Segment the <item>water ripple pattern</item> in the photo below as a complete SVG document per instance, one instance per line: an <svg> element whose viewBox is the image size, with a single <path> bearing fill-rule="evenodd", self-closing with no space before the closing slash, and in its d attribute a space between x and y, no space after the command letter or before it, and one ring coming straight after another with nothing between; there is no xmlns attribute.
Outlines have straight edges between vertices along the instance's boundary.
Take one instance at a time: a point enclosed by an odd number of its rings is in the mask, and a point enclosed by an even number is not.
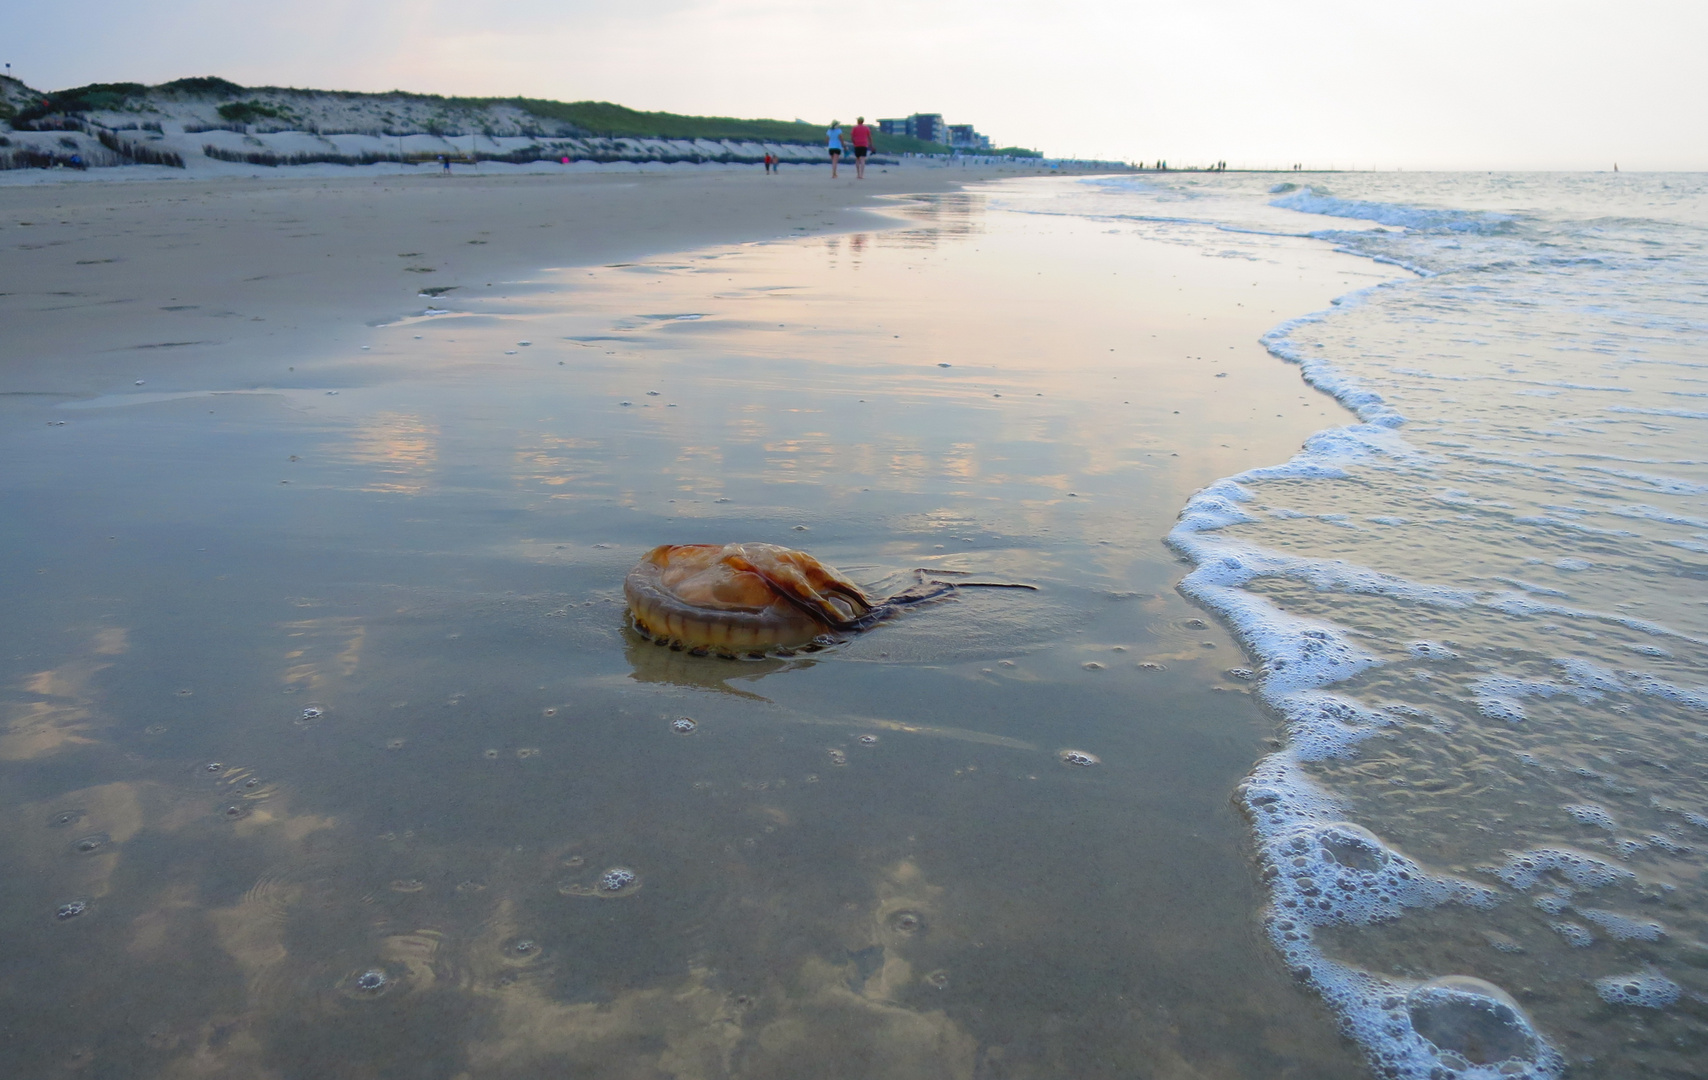
<svg viewBox="0 0 1708 1080"><path fill-rule="evenodd" d="M1384 1077L1697 1075L1708 1054L1708 447L1708 185L1701 176L1388 176L1259 187L1254 180L1104 180L1043 213L1084 213L1221 254L1261 259L1265 233L1310 235L1409 272L1274 328L1263 344L1355 414L1356 422L1315 435L1291 461L1224 479L1193 496L1168 542L1194 565L1181 590L1228 621L1258 662L1261 697L1287 724L1285 744L1258 764L1239 795L1256 828L1270 899L1266 932L1297 975L1330 1003Z"/></svg>

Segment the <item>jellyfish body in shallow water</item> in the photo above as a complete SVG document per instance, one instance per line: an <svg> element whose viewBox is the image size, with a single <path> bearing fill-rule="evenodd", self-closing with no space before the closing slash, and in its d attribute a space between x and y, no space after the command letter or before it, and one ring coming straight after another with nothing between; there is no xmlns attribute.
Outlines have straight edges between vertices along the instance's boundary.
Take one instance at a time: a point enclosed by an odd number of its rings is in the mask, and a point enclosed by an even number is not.
<svg viewBox="0 0 1708 1080"><path fill-rule="evenodd" d="M690 649L739 654L802 646L839 629L851 629L873 610L874 604L857 585L807 554L774 545L756 543L721 545L664 545L651 550L627 576L624 591L637 627L655 640Z"/></svg>
<svg viewBox="0 0 1708 1080"><path fill-rule="evenodd" d="M915 587L882 600L872 598L842 574L805 553L770 543L663 545L653 549L630 572L623 586L635 629L655 642L701 654L756 656L824 644L836 633L862 630L891 615L902 606L937 598L955 590L956 584L922 581Z"/></svg>

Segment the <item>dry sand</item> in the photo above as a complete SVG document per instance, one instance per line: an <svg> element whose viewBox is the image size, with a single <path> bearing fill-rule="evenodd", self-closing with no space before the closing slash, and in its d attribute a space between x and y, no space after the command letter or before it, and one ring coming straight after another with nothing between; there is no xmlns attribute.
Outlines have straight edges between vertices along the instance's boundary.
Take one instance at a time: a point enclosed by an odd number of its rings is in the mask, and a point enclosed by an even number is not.
<svg viewBox="0 0 1708 1080"><path fill-rule="evenodd" d="M833 183L824 168L789 167L773 177L754 169L692 168L590 175L373 176L113 183L87 182L0 187L0 393L96 394L160 377L209 389L252 385L244 373L255 361L362 341L366 327L424 309L423 290L440 286L480 294L545 267L595 265L716 244L894 224L867 210L879 195L950 190L969 179L966 169L911 165L870 170L864 183L854 180L851 166ZM1036 168L994 166L975 170L982 177L1037 174Z"/></svg>

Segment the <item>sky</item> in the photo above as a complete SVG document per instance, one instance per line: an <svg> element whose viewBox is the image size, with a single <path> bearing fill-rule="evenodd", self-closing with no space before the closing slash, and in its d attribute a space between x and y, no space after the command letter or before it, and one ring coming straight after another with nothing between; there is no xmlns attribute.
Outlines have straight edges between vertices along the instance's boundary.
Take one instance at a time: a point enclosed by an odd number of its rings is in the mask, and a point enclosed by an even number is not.
<svg viewBox="0 0 1708 1080"><path fill-rule="evenodd" d="M247 85L611 101L634 108L711 115L829 121L941 112L949 123L973 123L998 144L1037 148L1051 155L1193 164L1428 169L1708 169L1708 95L1702 92L1708 6L1703 0L954 0L472 0L78 0L0 0L0 60L29 85L49 91L94 82L160 82L191 75L217 75Z"/></svg>

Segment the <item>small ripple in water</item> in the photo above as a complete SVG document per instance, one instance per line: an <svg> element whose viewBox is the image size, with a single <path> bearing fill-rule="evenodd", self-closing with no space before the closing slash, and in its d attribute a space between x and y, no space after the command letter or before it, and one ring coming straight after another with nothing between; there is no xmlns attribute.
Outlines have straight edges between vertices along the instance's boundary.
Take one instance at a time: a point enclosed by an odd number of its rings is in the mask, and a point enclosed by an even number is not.
<svg viewBox="0 0 1708 1080"><path fill-rule="evenodd" d="M615 867L606 871L599 879L598 886L601 891L607 893L619 893L629 888L639 880L633 871L623 867Z"/></svg>
<svg viewBox="0 0 1708 1080"><path fill-rule="evenodd" d="M639 874L629 867L613 866L602 872L590 884L583 881L567 881L560 884L557 889L562 895L608 899L623 898L634 895L640 888L642 883Z"/></svg>
<svg viewBox="0 0 1708 1080"><path fill-rule="evenodd" d="M903 909L892 913L887 920L887 924L891 930L901 935L910 936L916 935L924 929L924 919L917 911Z"/></svg>
<svg viewBox="0 0 1708 1080"><path fill-rule="evenodd" d="M353 974L345 979L340 987L347 996L359 999L369 999L384 996L394 988L397 982L396 978L384 968L372 967Z"/></svg>

